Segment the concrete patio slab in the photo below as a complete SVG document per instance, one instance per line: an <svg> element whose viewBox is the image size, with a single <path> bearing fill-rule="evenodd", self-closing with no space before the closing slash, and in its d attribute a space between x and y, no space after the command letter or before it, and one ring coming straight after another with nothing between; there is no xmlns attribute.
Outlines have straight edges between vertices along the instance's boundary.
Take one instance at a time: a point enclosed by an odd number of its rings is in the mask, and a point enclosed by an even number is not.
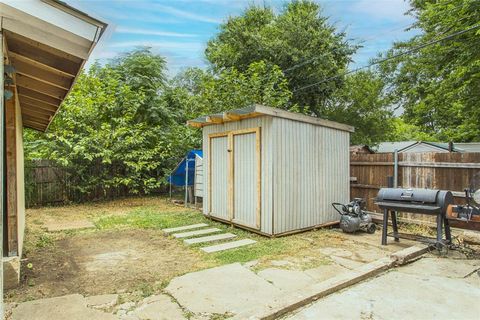
<svg viewBox="0 0 480 320"><path fill-rule="evenodd" d="M248 308L262 307L268 305L269 302L284 294L284 292L257 275L253 272L238 263L236 263L184 275L173 279L165 290L170 294L184 307L194 313L216 313L223 314L227 312L238 313Z"/></svg>
<svg viewBox="0 0 480 320"><path fill-rule="evenodd" d="M203 229L181 233L175 233L172 235L176 238L184 238L191 237L199 235L211 234L212 233L220 232L223 230L216 228L211 228L207 229Z"/></svg>
<svg viewBox="0 0 480 320"><path fill-rule="evenodd" d="M290 270L273 268L269 268L258 272L257 275L272 283L275 286L283 290L292 291L300 289L307 286L313 282L313 278L309 276L304 272L296 270Z"/></svg>
<svg viewBox="0 0 480 320"><path fill-rule="evenodd" d="M73 294L65 296L31 301L22 303L12 310L11 320L18 320L32 319L39 320L62 320L66 319L73 320L83 320L87 319L92 320L118 320L118 318L112 314L89 308L87 306L85 298L79 294Z"/></svg>
<svg viewBox="0 0 480 320"><path fill-rule="evenodd" d="M184 239L184 243L188 245L201 243L217 241L220 240L231 239L236 237L236 235L231 233L224 233L226 234L221 234L209 236L202 237L189 239Z"/></svg>
<svg viewBox="0 0 480 320"><path fill-rule="evenodd" d="M327 265L322 265L318 267L310 269L308 269L304 271L305 273L316 281L323 281L327 279L337 275L341 273L347 272L349 269L346 268L336 264L331 264Z"/></svg>
<svg viewBox="0 0 480 320"><path fill-rule="evenodd" d="M184 226L171 228L162 229L163 232L169 234L167 233L172 233L176 232L181 231L206 227L209 225L205 223L198 223L200 224L196 224Z"/></svg>
<svg viewBox="0 0 480 320"><path fill-rule="evenodd" d="M438 268L435 263L421 264L417 261L408 266L400 268L341 292L329 296L314 303L295 314L287 317L291 320L320 319L450 319L478 319L480 314L480 308L477 301L480 294L480 288L473 285L462 279L455 279L442 276L434 276L429 274L437 272ZM437 261L445 269L451 268L441 261ZM411 274L412 269L417 269L417 274ZM423 273L430 276L419 275ZM462 264L457 261L457 265Z"/></svg>
<svg viewBox="0 0 480 320"><path fill-rule="evenodd" d="M434 276L438 276L452 278L464 278L470 275L480 268L480 260L456 260L439 257L424 257L413 264L407 265L401 268L401 272L415 275Z"/></svg>
<svg viewBox="0 0 480 320"><path fill-rule="evenodd" d="M364 264L364 263L353 260L346 258L335 256L333 256L333 255L329 257L334 263L348 269L352 269L351 270L359 267Z"/></svg>
<svg viewBox="0 0 480 320"><path fill-rule="evenodd" d="M210 253L227 250L236 248L256 243L256 241L251 239L241 239L243 240L234 241L220 244L201 248L201 250L205 252Z"/></svg>
<svg viewBox="0 0 480 320"><path fill-rule="evenodd" d="M85 297L86 304L88 307L92 307L96 309L101 309L108 308L113 306L117 303L118 299L118 294L103 294L105 295L101 295Z"/></svg>
<svg viewBox="0 0 480 320"><path fill-rule="evenodd" d="M182 310L177 303L173 302L169 296L162 294L158 295L152 296L144 300L139 307L134 310L130 315L142 320L170 320L174 319L182 320L187 318L184 315Z"/></svg>

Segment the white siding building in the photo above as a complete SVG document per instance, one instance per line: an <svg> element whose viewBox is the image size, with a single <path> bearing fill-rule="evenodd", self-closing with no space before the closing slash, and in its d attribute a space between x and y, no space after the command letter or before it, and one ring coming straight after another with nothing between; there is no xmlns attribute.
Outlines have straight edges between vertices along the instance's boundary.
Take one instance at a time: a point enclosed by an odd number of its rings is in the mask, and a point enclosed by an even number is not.
<svg viewBox="0 0 480 320"><path fill-rule="evenodd" d="M336 223L340 217L331 207L332 202L347 202L349 198L349 138L354 129L347 125L263 106L256 105L250 107L208 116L189 121L190 125L203 128L204 175L205 189L203 201L203 212L206 216L257 232L268 236L281 235Z"/></svg>

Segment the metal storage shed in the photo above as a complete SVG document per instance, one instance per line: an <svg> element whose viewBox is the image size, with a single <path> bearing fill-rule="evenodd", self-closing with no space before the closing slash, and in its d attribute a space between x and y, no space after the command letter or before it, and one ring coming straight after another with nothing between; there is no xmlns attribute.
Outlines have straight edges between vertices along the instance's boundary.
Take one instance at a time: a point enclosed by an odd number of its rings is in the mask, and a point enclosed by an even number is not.
<svg viewBox="0 0 480 320"><path fill-rule="evenodd" d="M203 213L211 218L233 224L269 236L291 233L336 223L339 217L331 206L332 202L346 203L349 199L349 134L355 129L347 125L264 106L255 105L250 107L202 117L188 122L189 125L203 128L203 143L206 191L203 200Z"/></svg>

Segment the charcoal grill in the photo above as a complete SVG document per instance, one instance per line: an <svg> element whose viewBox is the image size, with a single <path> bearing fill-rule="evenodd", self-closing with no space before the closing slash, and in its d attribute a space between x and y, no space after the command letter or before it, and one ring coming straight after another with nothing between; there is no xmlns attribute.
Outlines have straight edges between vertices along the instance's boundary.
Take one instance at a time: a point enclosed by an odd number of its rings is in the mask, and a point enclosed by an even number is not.
<svg viewBox="0 0 480 320"><path fill-rule="evenodd" d="M384 216L383 218L382 245L387 245L387 236L393 237L397 241L402 238L430 243L440 247L451 242L451 234L448 219L446 219L446 213L449 205L453 204L453 194L449 191L426 189L381 188L378 194L375 202L383 211ZM417 236L398 232L397 217L397 212L404 212L431 215L436 215L437 234L435 239ZM393 232L388 234L388 226L389 215L391 216ZM443 239L443 228L445 232L445 239Z"/></svg>

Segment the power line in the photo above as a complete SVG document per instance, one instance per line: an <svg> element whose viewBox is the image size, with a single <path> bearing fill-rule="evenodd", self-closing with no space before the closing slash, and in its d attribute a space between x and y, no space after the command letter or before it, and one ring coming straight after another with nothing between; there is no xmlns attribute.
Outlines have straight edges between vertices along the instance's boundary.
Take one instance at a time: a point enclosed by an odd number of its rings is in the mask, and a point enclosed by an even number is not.
<svg viewBox="0 0 480 320"><path fill-rule="evenodd" d="M408 50L383 59L378 60L368 65L357 68L349 71L342 74L327 78L322 80L293 90L295 92L303 90L326 82L349 74L357 72L361 70L369 68L374 65L375 65L397 58L401 56L410 54L414 52L429 46L452 38L463 34L476 29L480 28L480 24L471 27L467 29L457 32L436 40L431 41Z"/></svg>
<svg viewBox="0 0 480 320"><path fill-rule="evenodd" d="M411 25L405 25L400 27L399 27L382 32L376 34L367 38L363 39L357 39L361 42L355 45L359 45L363 42L370 42L374 40L377 40L380 36L384 35L400 30L408 28ZM303 61L288 68L282 71L285 73L295 70L303 66L311 63L325 56L325 54L322 54L322 55L311 58ZM343 48L334 48L330 50L329 49L329 53L338 51L339 50L345 50L346 48L341 47Z"/></svg>
<svg viewBox="0 0 480 320"><path fill-rule="evenodd" d="M377 40L380 36L388 34L393 32L411 27L413 27L416 25L409 24L403 26L388 30L363 39L359 39L360 41L359 45L363 42L369 42L375 40ZM295 70L301 67L317 60L326 55L322 53L322 55L311 58L290 67L282 71L285 73ZM451 8L453 9L457 9L461 7L463 7L463 3ZM346 49L344 48L335 48L329 51L332 52L337 52L335 51L342 49ZM456 0L452 0L452 1L448 3L452 3L456 2ZM480 0L475 0L478 1Z"/></svg>

